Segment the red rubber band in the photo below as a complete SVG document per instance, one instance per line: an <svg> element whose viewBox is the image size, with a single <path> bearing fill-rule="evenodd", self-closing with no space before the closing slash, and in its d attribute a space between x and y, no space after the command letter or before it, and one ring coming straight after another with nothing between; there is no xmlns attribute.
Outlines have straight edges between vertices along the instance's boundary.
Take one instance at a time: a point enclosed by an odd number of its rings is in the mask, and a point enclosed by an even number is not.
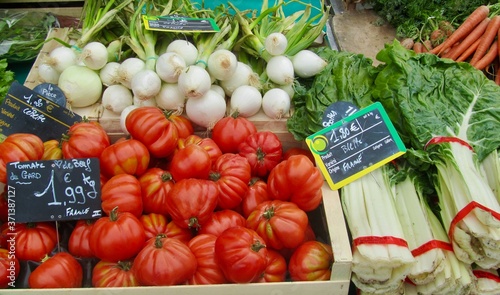
<svg viewBox="0 0 500 295"><path fill-rule="evenodd" d="M428 146L436 144L445 143L458 143L466 147L472 151L474 149L467 142L457 137L445 136L438 136L432 138L425 144L424 149L425 150L426 150Z"/></svg>
<svg viewBox="0 0 500 295"><path fill-rule="evenodd" d="M432 240L430 241L425 243L411 251L412 255L416 257L433 249L439 248L444 250L453 251L452 245L449 243L444 241L438 240Z"/></svg>
<svg viewBox="0 0 500 295"><path fill-rule="evenodd" d="M362 236L364 237L359 237L353 240L353 245L356 247L363 244L380 244L385 245L392 244L405 247L408 247L407 241L401 238L390 236Z"/></svg>
<svg viewBox="0 0 500 295"><path fill-rule="evenodd" d="M473 209L478 208L488 212L492 214L492 216L499 220L500 220L500 213L493 210L483 205L476 202L477 201L472 201L459 211L456 216L455 216L451 222L449 232L449 237L452 242L453 239L454 231L457 224L459 222L467 216Z"/></svg>
<svg viewBox="0 0 500 295"><path fill-rule="evenodd" d="M481 270L473 270L473 274L478 278L484 278L492 280L498 282L496 283L500 283L500 278L499 276L487 271Z"/></svg>

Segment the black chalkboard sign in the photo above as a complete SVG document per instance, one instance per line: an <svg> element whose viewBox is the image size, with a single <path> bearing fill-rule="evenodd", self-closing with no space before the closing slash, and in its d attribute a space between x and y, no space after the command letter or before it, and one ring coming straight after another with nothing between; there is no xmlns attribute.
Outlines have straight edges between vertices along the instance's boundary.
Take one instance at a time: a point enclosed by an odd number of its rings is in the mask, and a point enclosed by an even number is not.
<svg viewBox="0 0 500 295"><path fill-rule="evenodd" d="M192 18L180 16L151 16L143 15L143 21L146 29L150 30L163 31L171 31L194 32L216 32L220 31L220 29L214 20L210 18Z"/></svg>
<svg viewBox="0 0 500 295"><path fill-rule="evenodd" d="M382 105L377 102L351 115L308 137L306 141L316 160L317 166L321 169L331 189L337 189L400 156L405 153L406 149Z"/></svg>
<svg viewBox="0 0 500 295"><path fill-rule="evenodd" d="M7 166L8 183L6 188L9 199L14 200L15 208L15 222L30 222L87 219L101 217L101 193L99 160L95 158L76 159L11 162Z"/></svg>
<svg viewBox="0 0 500 295"><path fill-rule="evenodd" d="M48 99L36 92L24 86L17 82L13 82L4 100L0 106L0 134L7 136L16 133L29 133L37 135L44 141L52 139L60 139L62 134L66 133L71 125L82 120L81 116L62 106Z"/></svg>

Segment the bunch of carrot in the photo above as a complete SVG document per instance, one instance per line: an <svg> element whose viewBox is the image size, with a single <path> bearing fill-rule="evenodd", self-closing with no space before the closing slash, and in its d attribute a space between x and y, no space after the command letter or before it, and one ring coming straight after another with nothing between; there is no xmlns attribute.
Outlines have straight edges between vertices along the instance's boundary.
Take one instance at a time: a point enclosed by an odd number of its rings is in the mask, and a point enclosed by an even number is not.
<svg viewBox="0 0 500 295"><path fill-rule="evenodd" d="M432 53L444 58L449 58L456 61L466 61L479 70L485 70L491 65L495 65L497 69L495 72L495 82L500 85L500 69L499 65L500 51L499 41L500 33L500 15L491 15L489 6L482 5L475 9L464 21L461 25L440 44L428 51Z"/></svg>

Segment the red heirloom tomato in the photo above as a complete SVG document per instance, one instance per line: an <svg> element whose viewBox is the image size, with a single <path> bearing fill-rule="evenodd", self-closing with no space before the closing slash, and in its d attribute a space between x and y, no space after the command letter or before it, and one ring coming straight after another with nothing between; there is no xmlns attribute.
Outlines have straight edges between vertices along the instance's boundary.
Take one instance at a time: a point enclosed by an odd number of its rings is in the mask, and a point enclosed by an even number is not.
<svg viewBox="0 0 500 295"><path fill-rule="evenodd" d="M209 234L199 234L189 241L188 246L197 259L197 268L195 273L188 281L188 285L199 285L218 284L227 283L224 275L217 263L214 256L216 236Z"/></svg>
<svg viewBox="0 0 500 295"><path fill-rule="evenodd" d="M129 212L118 212L116 208L111 211L109 216L99 218L95 223L90 233L90 247L95 256L102 260L114 262L130 259L140 251L144 245L145 239L145 234L144 229L139 219Z"/></svg>
<svg viewBox="0 0 500 295"><path fill-rule="evenodd" d="M318 207L322 199L322 188L324 180L319 169L311 162L307 156L301 155L296 155L279 163L270 173L267 182L269 195L270 199L276 199L293 202L300 208L306 212L311 211Z"/></svg>
<svg viewBox="0 0 500 295"><path fill-rule="evenodd" d="M283 155L283 160L287 160L290 157L294 155L298 155L299 154L307 156L311 161L313 163L315 163L315 160L313 155L311 151L308 149L296 147L293 147L286 150Z"/></svg>
<svg viewBox="0 0 500 295"><path fill-rule="evenodd" d="M148 168L150 160L150 155L148 150L144 144L137 140L133 139L127 139L115 143L106 148L102 153L100 159L101 172L108 178L118 174L129 174L137 176L141 176Z"/></svg>
<svg viewBox="0 0 500 295"><path fill-rule="evenodd" d="M176 183L168 195L167 202L167 209L173 221L178 225L183 228L199 229L203 223L208 220L216 207L219 194L217 186L213 181L190 178L188 179L184 179Z"/></svg>
<svg viewBox="0 0 500 295"><path fill-rule="evenodd" d="M0 248L0 288L5 288L9 287L9 283L14 283L19 274L20 270L20 265L18 260L15 255L14 251L10 253L7 249Z"/></svg>
<svg viewBox="0 0 500 295"><path fill-rule="evenodd" d="M143 212L147 214L150 213L156 213L165 215L168 214L166 207L167 196L170 190L173 188L174 184L173 178L170 172L160 168L149 168L144 174L139 177L139 181L141 188L143 208Z"/></svg>
<svg viewBox="0 0 500 295"><path fill-rule="evenodd" d="M269 131L261 131L256 133L249 135L244 142L239 145L239 154L247 159L250 164L252 171L252 175L265 178L269 173L282 159L282 144L277 135Z"/></svg>
<svg viewBox="0 0 500 295"><path fill-rule="evenodd" d="M43 222L39 222L37 223L16 223L14 231L16 236L15 239L16 257L20 260L25 260L40 261L53 250L57 243L57 234L56 229L53 223Z"/></svg>
<svg viewBox="0 0 500 295"><path fill-rule="evenodd" d="M206 222L203 225L198 232L198 234L211 234L215 236L219 236L222 232L229 228L237 226L246 226L246 219L240 214L235 211L226 209L226 210L217 211L213 213L210 219Z"/></svg>
<svg viewBox="0 0 500 295"><path fill-rule="evenodd" d="M241 143L245 141L248 136L257 132L256 126L250 121L247 118L241 117L228 116L221 119L217 122L212 130L212 138L216 143L219 147L223 153L238 153L238 148Z"/></svg>
<svg viewBox="0 0 500 295"><path fill-rule="evenodd" d="M150 240L149 239L157 236L158 234L165 233L167 229L167 226L168 222L166 216L156 213L151 213L149 214L145 214L141 216L140 215L139 221L140 220L144 228L145 232L146 240Z"/></svg>
<svg viewBox="0 0 500 295"><path fill-rule="evenodd" d="M306 228L304 240L300 243L298 247L302 244L305 242L309 241L313 241L316 240L316 235L310 224L310 222ZM295 248L284 248L280 250L279 251L280 254L288 261L293 253L297 248L297 247Z"/></svg>
<svg viewBox="0 0 500 295"><path fill-rule="evenodd" d="M193 134L185 138L181 138L178 140L177 149L176 151L186 147L187 145L194 144L198 145L205 149L208 153L213 163L220 155L221 157L222 153L222 152L213 139L206 137L208 138L203 138L197 135Z"/></svg>
<svg viewBox="0 0 500 295"><path fill-rule="evenodd" d="M42 156L41 160L53 160L62 159L63 155L62 154L61 144L58 140L54 139L46 141L43 143L44 147L44 152Z"/></svg>
<svg viewBox="0 0 500 295"><path fill-rule="evenodd" d="M101 206L104 212L109 215L112 209L113 210L116 206L120 212L129 212L139 218L142 214L143 209L142 202L142 196L141 187L139 181L135 176L128 174L119 174L110 178L103 186L101 192L101 199L102 201Z"/></svg>
<svg viewBox="0 0 500 295"><path fill-rule="evenodd" d="M153 156L159 158L163 158L169 156L175 149L179 135L176 125L169 120L169 113L166 113L157 107L149 106L145 106L134 109L130 112L126 118L125 123L126 127L132 138L139 140L145 145Z"/></svg>
<svg viewBox="0 0 500 295"><path fill-rule="evenodd" d="M330 245L316 241L308 241L299 246L292 255L289 262L288 269L292 280L297 281L312 281L329 280L331 275L331 269L334 258L332 248Z"/></svg>
<svg viewBox="0 0 500 295"><path fill-rule="evenodd" d="M181 227L173 221L171 221L167 224L167 228L164 234L169 238L173 238L178 240L186 244L190 241L193 236L193 232L188 228Z"/></svg>
<svg viewBox="0 0 500 295"><path fill-rule="evenodd" d="M228 281L235 283L247 283L254 282L261 278L267 266L267 258L268 252L263 239L254 231L244 227L239 226L230 228L217 237L215 244L215 257L218 264Z"/></svg>
<svg viewBox="0 0 500 295"><path fill-rule="evenodd" d="M139 286L138 280L135 275L131 270L132 262L130 261L109 262L100 260L94 267L92 273L92 286L100 288L111 287L128 287Z"/></svg>
<svg viewBox="0 0 500 295"><path fill-rule="evenodd" d="M89 240L90 233L94 225L95 220L78 220L75 226L70 235L68 243L68 249L69 253L76 257L80 257L89 258L94 257L94 256L90 247Z"/></svg>
<svg viewBox="0 0 500 295"><path fill-rule="evenodd" d="M4 141L0 143L0 183L7 183L6 171L7 163L17 161L22 161L39 160L42 158L44 150L43 141L38 136L27 133L15 133L6 137Z"/></svg>
<svg viewBox="0 0 500 295"><path fill-rule="evenodd" d="M262 278L258 282L284 282L286 277L287 271L287 264L285 258L278 252L274 250L268 249L267 265Z"/></svg>
<svg viewBox="0 0 500 295"><path fill-rule="evenodd" d="M32 271L29 277L28 281L30 288L77 288L82 287L83 275L83 269L79 262L70 254L66 252L60 252L50 257L45 258L40 265Z"/></svg>
<svg viewBox="0 0 500 295"><path fill-rule="evenodd" d="M187 245L176 239L169 238L163 235L159 235L149 240L146 245L137 255L133 263L132 270L139 281L141 285L152 286L163 286L176 285L184 283L194 275L197 267L197 262L196 258Z"/></svg>
<svg viewBox="0 0 500 295"><path fill-rule="evenodd" d="M9 205L7 198L7 194L4 190L4 192L0 193L0 222L6 223L8 221L8 217Z"/></svg>
<svg viewBox="0 0 500 295"><path fill-rule="evenodd" d="M102 126L97 122L86 122L84 121L73 124L62 138L62 153L64 158L90 158L94 157L99 158L103 150L110 145L110 140L108 135Z"/></svg>
<svg viewBox="0 0 500 295"><path fill-rule="evenodd" d="M219 190L219 195L218 206L223 209L234 209L240 204L245 193L248 189L248 184L251 178L251 168L247 159L237 154L227 153L219 157L215 162L210 173L210 179L214 181L217 185Z"/></svg>
<svg viewBox="0 0 500 295"><path fill-rule="evenodd" d="M307 214L294 203L276 200L266 201L258 205L255 210L251 213L247 219L247 227L256 231L264 240L267 246L279 250L283 248L293 248L298 246L304 239L305 233L308 223L308 219Z"/></svg>
<svg viewBox="0 0 500 295"><path fill-rule="evenodd" d="M179 150L174 154L170 163L170 171L175 181L179 181L183 179L189 178L208 179L211 167L211 160L210 156L206 150L202 147L198 145L192 144Z"/></svg>
<svg viewBox="0 0 500 295"><path fill-rule="evenodd" d="M172 112L173 113L167 114L167 118L176 126L178 133L178 138L185 138L193 134L194 133L194 129L192 124L190 120L186 117L181 115L177 115Z"/></svg>
<svg viewBox="0 0 500 295"><path fill-rule="evenodd" d="M250 214L257 206L259 204L265 201L269 200L267 189L267 182L255 177L250 180L248 189L244 195L242 200L241 207L244 217L247 218Z"/></svg>

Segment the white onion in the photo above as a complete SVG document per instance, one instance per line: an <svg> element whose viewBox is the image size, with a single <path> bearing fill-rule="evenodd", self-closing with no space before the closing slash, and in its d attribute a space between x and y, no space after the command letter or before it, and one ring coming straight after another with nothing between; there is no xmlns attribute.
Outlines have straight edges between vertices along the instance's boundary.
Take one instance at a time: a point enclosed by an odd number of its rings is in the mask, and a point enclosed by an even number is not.
<svg viewBox="0 0 500 295"><path fill-rule="evenodd" d="M250 85L260 89L260 81L259 77L253 70L250 66L242 62L238 62L238 65L234 74L231 78L219 82L219 84L224 90L227 96L231 96L233 91L240 86L245 85Z"/></svg>
<svg viewBox="0 0 500 295"><path fill-rule="evenodd" d="M216 92L212 90L208 90L202 97L198 98L189 98L186 103L186 114L191 121L195 124L208 129L210 131L218 121L224 117L226 110L226 102L224 98Z"/></svg>
<svg viewBox="0 0 500 295"><path fill-rule="evenodd" d="M268 35L265 39L265 43L264 43L266 51L267 51L272 55L274 56L279 55L283 55L288 45L288 41L285 35L279 32L275 32Z"/></svg>
<svg viewBox="0 0 500 295"><path fill-rule="evenodd" d="M200 98L210 89L211 85L211 79L209 74L204 68L194 65L192 65L187 67L179 76L178 80L178 84L179 90L183 93L185 97L190 98Z"/></svg>
<svg viewBox="0 0 500 295"><path fill-rule="evenodd" d="M102 83L98 74L94 71L84 66L74 65L65 69L61 74L58 81L58 85L65 95L67 99L68 104L73 107L87 107L97 102L101 98L102 90Z"/></svg>
<svg viewBox="0 0 500 295"><path fill-rule="evenodd" d="M198 50L194 44L186 40L182 40L178 39L171 42L170 42L166 49L166 52L175 52L182 56L184 58L186 65L193 65L196 63L198 55Z"/></svg>
<svg viewBox="0 0 500 295"><path fill-rule="evenodd" d="M263 95L262 108L265 114L269 117L273 119L280 119L286 116L290 110L291 100L289 96L285 90L278 88L272 88Z"/></svg>
<svg viewBox="0 0 500 295"><path fill-rule="evenodd" d="M215 84L212 84L210 89L215 91L221 95L223 97L225 97L225 92L223 88L219 85Z"/></svg>
<svg viewBox="0 0 500 295"><path fill-rule="evenodd" d="M207 61L207 69L211 76L218 80L226 80L233 76L235 72L238 65L238 61L236 55L232 52L226 49L220 49L211 53Z"/></svg>
<svg viewBox="0 0 500 295"><path fill-rule="evenodd" d="M117 72L118 78L121 84L131 89L131 82L134 75L144 69L145 69L146 65L144 61L138 58L134 57L130 57L121 62L120 66L118 67Z"/></svg>
<svg viewBox="0 0 500 295"><path fill-rule="evenodd" d="M50 52L44 63L46 63L51 66L60 73L70 66L77 64L77 55L73 49L67 47L61 46L62 47L57 47Z"/></svg>
<svg viewBox="0 0 500 295"><path fill-rule="evenodd" d="M129 105L131 106L127 106L120 114L120 126L122 131L127 135L129 135L128 129L126 127L126 119L130 112L135 109L139 107L140 106L134 105Z"/></svg>
<svg viewBox="0 0 500 295"><path fill-rule="evenodd" d="M118 69L121 65L117 62L109 62L100 70L99 75L103 85L108 86L119 84L120 84L120 80L118 76Z"/></svg>
<svg viewBox="0 0 500 295"><path fill-rule="evenodd" d="M282 85L291 84L294 80L294 70L292 62L288 57L281 55L277 56L272 56L266 65L266 71L267 75L272 82Z"/></svg>
<svg viewBox="0 0 500 295"><path fill-rule="evenodd" d="M295 93L294 84L287 84L285 85L278 85L278 88L280 88L286 91L291 99L294 97Z"/></svg>
<svg viewBox="0 0 500 295"><path fill-rule="evenodd" d="M136 98L143 100L147 100L155 97L159 92L161 88L162 83L160 78L154 70L144 69L133 76L131 83L131 88L133 93Z"/></svg>
<svg viewBox="0 0 500 295"><path fill-rule="evenodd" d="M38 67L38 74L41 81L41 82L45 82L55 84L57 84L59 79L60 73L55 68L50 65L46 63L41 63Z"/></svg>
<svg viewBox="0 0 500 295"><path fill-rule="evenodd" d="M166 52L158 57L155 67L155 69L158 75L164 82L171 83L177 83L178 77L186 67L186 62L182 56L175 52Z"/></svg>
<svg viewBox="0 0 500 295"><path fill-rule="evenodd" d="M106 46L99 42L95 41L89 43L85 45L79 57L87 67L93 70L99 70L105 66L108 61L108 52Z"/></svg>
<svg viewBox="0 0 500 295"><path fill-rule="evenodd" d="M156 103L156 101L154 97L149 99L145 100L140 99L134 96L133 99L133 104L140 107L145 106L157 106Z"/></svg>
<svg viewBox="0 0 500 295"><path fill-rule="evenodd" d="M245 117L249 117L255 115L261 109L262 101L262 95L258 89L252 86L248 85L242 85L236 89L232 94L230 101L230 113L232 114L236 113L240 116Z"/></svg>
<svg viewBox="0 0 500 295"><path fill-rule="evenodd" d="M291 58L295 74L302 78L307 78L315 76L325 68L328 63L314 52L310 50L305 49L300 51L295 55Z"/></svg>
<svg viewBox="0 0 500 295"><path fill-rule="evenodd" d="M162 87L161 87L160 91L155 98L158 107L167 110L174 110L178 114L182 114L184 109L185 101L186 103L186 98L183 94L179 89L177 84L163 83Z"/></svg>
<svg viewBox="0 0 500 295"><path fill-rule="evenodd" d="M133 95L131 91L126 87L120 84L112 85L108 87L103 91L101 104L102 104L104 108L114 113L120 114L125 108L133 104Z"/></svg>

